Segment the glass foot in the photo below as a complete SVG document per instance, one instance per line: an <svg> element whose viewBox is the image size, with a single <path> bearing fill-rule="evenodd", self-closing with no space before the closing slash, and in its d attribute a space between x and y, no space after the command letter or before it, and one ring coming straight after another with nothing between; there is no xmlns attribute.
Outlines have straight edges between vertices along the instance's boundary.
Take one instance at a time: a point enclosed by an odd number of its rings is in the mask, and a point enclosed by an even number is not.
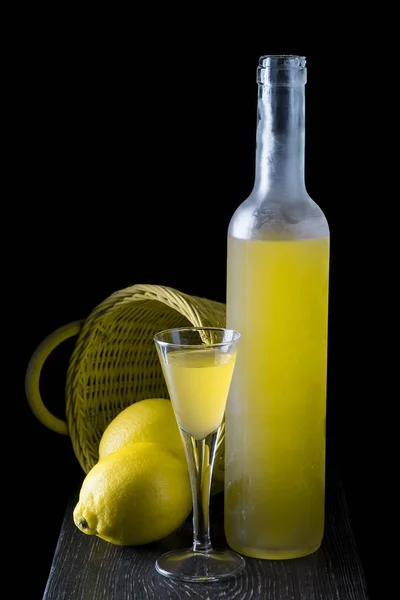
<svg viewBox="0 0 400 600"><path fill-rule="evenodd" d="M238 554L229 550L211 550L207 553L198 551L194 552L192 548L184 550L175 550L162 555L156 562L156 569L161 575L183 581L194 582L199 582L216 581L221 579L235 576L241 572L245 565L245 560Z"/></svg>

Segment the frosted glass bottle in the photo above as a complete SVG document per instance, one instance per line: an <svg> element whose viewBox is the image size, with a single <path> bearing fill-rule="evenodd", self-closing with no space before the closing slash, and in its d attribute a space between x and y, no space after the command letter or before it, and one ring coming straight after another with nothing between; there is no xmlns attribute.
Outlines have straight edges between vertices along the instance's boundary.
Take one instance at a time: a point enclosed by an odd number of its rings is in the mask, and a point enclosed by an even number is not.
<svg viewBox="0 0 400 600"><path fill-rule="evenodd" d="M226 411L225 454L225 529L228 545L246 556L268 559L288 559L310 554L320 547L324 530L325 454L329 257L329 227L324 214L306 191L304 171L306 61L303 56L261 56L257 72L258 94L258 116L256 140L256 170L253 190L250 195L236 210L229 224L227 258L227 327L237 329L242 336Z"/></svg>

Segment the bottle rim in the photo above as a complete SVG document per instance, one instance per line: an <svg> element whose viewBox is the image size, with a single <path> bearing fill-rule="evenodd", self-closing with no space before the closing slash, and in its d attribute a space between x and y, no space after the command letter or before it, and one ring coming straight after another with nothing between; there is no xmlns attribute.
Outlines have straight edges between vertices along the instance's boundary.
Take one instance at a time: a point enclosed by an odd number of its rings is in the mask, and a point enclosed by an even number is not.
<svg viewBox="0 0 400 600"><path fill-rule="evenodd" d="M306 84L307 78L306 57L299 55L264 55L259 58L259 62L257 70L257 83L262 86L269 87L300 87Z"/></svg>
<svg viewBox="0 0 400 600"><path fill-rule="evenodd" d="M259 66L263 68L293 69L304 69L306 66L306 57L301 55L264 55L259 58Z"/></svg>

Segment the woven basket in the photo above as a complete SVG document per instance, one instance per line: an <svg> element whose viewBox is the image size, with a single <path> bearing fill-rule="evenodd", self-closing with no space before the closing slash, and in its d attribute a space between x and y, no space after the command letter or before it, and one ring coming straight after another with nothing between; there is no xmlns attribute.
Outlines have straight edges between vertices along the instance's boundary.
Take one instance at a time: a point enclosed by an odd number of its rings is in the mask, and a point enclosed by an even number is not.
<svg viewBox="0 0 400 600"><path fill-rule="evenodd" d="M225 304L208 299L191 296L169 287L138 284L115 292L96 307L86 320L74 322L58 329L46 338L35 351L27 368L25 386L27 399L34 414L47 427L59 433L70 435L74 452L85 474L97 463L100 438L110 421L125 408L135 402L148 398L169 398L168 392L153 339L155 333L164 329L185 326L204 326L225 327ZM78 335L68 368L66 382L66 422L52 415L44 405L39 390L39 383L42 366L49 355L63 340ZM214 487L223 481L224 463L224 423L219 436L213 479Z"/></svg>

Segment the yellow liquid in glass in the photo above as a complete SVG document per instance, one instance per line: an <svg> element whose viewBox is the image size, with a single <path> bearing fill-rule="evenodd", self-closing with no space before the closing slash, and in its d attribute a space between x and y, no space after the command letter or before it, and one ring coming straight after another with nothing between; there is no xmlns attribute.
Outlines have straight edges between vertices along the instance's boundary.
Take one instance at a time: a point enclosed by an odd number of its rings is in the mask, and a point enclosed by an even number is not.
<svg viewBox="0 0 400 600"><path fill-rule="evenodd" d="M311 240L293 241L248 241L228 238L227 327L238 330L242 337L226 409L225 460L225 530L229 546L248 556L271 559L292 558L308 554L316 550L321 543L324 525L325 454L329 237Z"/></svg>
<svg viewBox="0 0 400 600"><path fill-rule="evenodd" d="M185 431L198 440L204 439L208 435L217 430L223 419L229 388L235 363L235 354L216 349L207 349L203 350L186 350L169 352L167 356L167 364L163 364L164 373L178 424Z"/></svg>

